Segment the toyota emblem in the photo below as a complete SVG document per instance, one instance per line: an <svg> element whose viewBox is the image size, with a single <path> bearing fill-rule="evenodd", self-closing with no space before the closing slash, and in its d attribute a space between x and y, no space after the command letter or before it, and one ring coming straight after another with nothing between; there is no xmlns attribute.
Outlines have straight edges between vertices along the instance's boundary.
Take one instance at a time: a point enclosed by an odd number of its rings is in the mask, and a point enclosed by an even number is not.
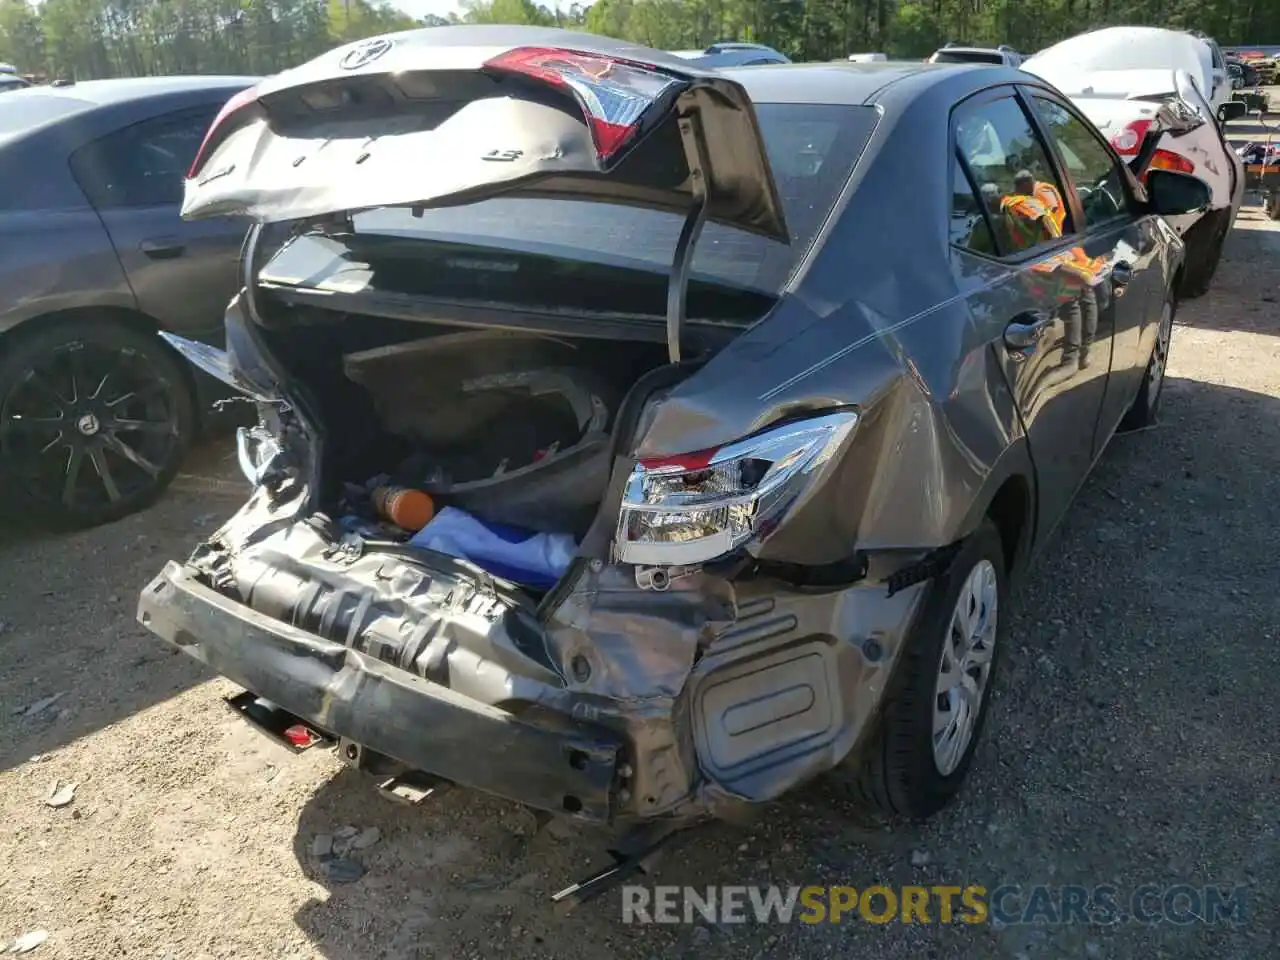
<svg viewBox="0 0 1280 960"><path fill-rule="evenodd" d="M386 38L375 38L361 43L346 52L340 60L339 65L340 69L351 70L364 66L380 58L388 52L393 46L393 40Z"/></svg>

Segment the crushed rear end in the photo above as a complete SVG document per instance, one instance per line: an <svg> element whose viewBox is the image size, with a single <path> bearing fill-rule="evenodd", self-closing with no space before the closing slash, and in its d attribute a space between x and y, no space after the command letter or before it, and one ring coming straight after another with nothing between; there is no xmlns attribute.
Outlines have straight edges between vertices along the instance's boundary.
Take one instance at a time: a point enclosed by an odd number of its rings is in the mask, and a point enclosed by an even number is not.
<svg viewBox="0 0 1280 960"><path fill-rule="evenodd" d="M856 409L811 410L732 443L676 455L644 447L665 396L779 304L780 284L737 285L694 271L693 249L704 227L737 265L740 238L785 249L792 240L752 103L738 83L662 54L561 31L448 28L356 44L278 77L225 111L191 172L187 215L250 214L258 223L245 246L245 288L228 310L226 352L175 342L194 361L256 400L263 422L240 435L240 463L255 487L248 504L181 564L171 562L140 596L140 622L316 734L342 740L349 761L379 760L648 839L745 804L767 801L839 762L869 729L921 590L908 583L886 598L883 571L839 552L848 539L833 531L823 563L761 562L761 548L811 503L855 435ZM415 232L414 222L525 197L675 214L667 264L640 270L630 256L570 264L548 243L486 246ZM544 537L572 536L572 554L547 582L520 579L392 528L369 511L367 476L398 483L408 474L440 504ZM812 207L816 224L825 217L870 131L840 118L823 147L835 188ZM803 166L789 184L815 174L806 140L772 158ZM432 135L451 146L453 163L430 151ZM705 430L714 410L685 426ZM371 233L368 218L395 221Z"/></svg>

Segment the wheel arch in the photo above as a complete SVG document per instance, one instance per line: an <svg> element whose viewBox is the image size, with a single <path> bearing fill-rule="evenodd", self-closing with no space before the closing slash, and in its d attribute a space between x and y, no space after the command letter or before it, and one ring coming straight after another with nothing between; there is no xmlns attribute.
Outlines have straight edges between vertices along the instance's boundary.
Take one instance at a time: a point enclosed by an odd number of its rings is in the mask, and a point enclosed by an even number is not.
<svg viewBox="0 0 1280 960"><path fill-rule="evenodd" d="M1012 580L1018 579L1025 571L1032 555L1035 541L1035 518L1036 486L1034 465L1025 438L1020 438L1007 448L990 473L969 509L963 529L968 536L985 519L990 519L1000 533L1007 575Z"/></svg>
<svg viewBox="0 0 1280 960"><path fill-rule="evenodd" d="M1032 527L1032 490L1027 478L1021 474L1011 474L994 493L984 513L995 525L1000 534L1003 549L1006 571L1010 577L1021 573L1025 566L1025 559L1029 550Z"/></svg>

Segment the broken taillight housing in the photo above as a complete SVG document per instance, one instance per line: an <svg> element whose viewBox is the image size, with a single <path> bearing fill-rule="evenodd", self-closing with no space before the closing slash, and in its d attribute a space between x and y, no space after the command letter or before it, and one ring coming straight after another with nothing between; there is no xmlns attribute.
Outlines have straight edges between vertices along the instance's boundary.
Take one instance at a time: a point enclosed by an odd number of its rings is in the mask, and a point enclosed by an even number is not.
<svg viewBox="0 0 1280 960"><path fill-rule="evenodd" d="M524 75L571 92L583 110L601 164L608 165L639 132L645 113L663 98L675 93L684 82L649 65L602 55L556 48L524 47L511 50L485 62L486 69Z"/></svg>
<svg viewBox="0 0 1280 960"><path fill-rule="evenodd" d="M650 566L670 566L703 563L722 557L756 538L767 535L805 498L817 479L850 437L858 419L853 411L846 411L795 421L714 450L662 458L640 460L629 477L620 512L615 551L619 562Z"/></svg>
<svg viewBox="0 0 1280 960"><path fill-rule="evenodd" d="M1137 156L1153 121L1147 119L1140 119L1130 123L1111 140L1112 145L1121 156ZM1156 149L1146 170L1155 168L1190 174L1195 174L1195 163L1172 150ZM1138 178L1145 183L1147 170Z"/></svg>
<svg viewBox="0 0 1280 960"><path fill-rule="evenodd" d="M1124 129L1111 139L1111 144L1121 156L1134 156L1139 153L1142 143L1151 125L1152 121L1148 119L1140 119L1127 124Z"/></svg>

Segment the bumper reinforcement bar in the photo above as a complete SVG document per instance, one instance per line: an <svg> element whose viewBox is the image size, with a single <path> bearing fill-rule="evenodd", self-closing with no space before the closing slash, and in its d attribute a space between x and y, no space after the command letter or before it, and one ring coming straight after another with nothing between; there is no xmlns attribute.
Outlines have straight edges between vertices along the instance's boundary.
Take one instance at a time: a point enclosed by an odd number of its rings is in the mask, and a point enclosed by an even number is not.
<svg viewBox="0 0 1280 960"><path fill-rule="evenodd" d="M616 769L622 743L604 731L582 725L561 730L539 726L354 650L270 618L203 585L178 563L171 563L140 595L138 618L153 633L328 738L346 738L416 769L544 811L603 823L611 821Z"/></svg>

